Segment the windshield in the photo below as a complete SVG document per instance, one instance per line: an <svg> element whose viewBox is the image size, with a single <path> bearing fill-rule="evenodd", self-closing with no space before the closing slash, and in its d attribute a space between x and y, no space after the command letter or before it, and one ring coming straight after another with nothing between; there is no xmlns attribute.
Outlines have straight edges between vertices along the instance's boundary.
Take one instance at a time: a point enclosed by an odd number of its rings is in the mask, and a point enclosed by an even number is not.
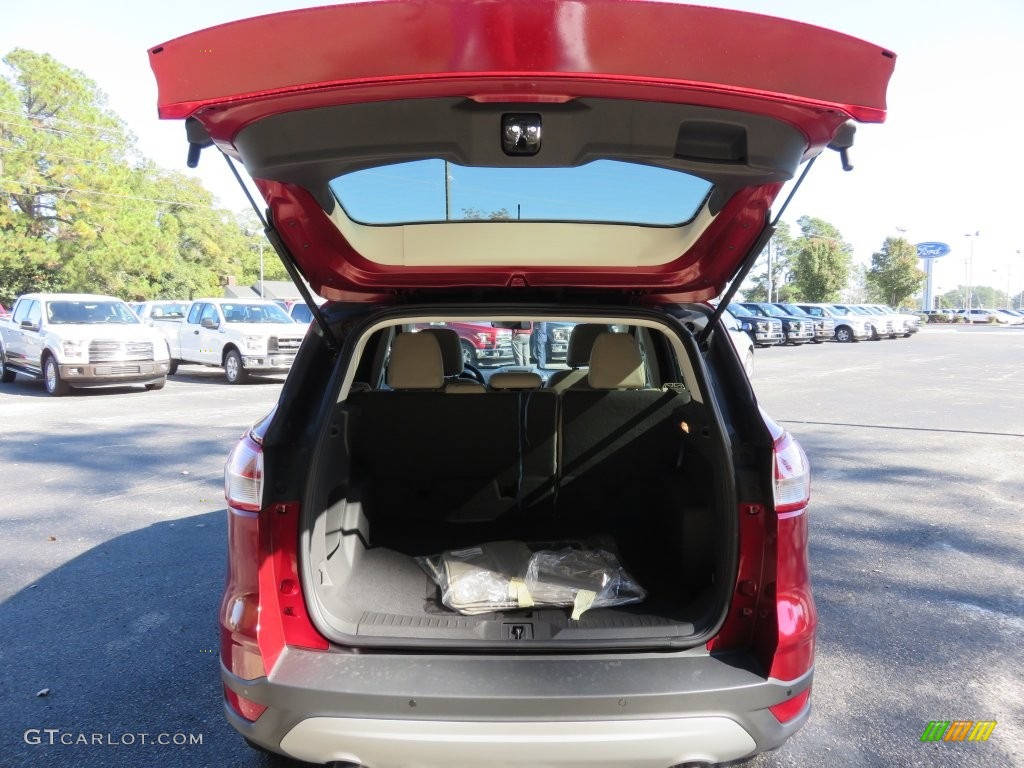
<svg viewBox="0 0 1024 768"><path fill-rule="evenodd" d="M755 315L752 312L744 306L736 304L729 304L727 310L735 316L739 316L750 317Z"/></svg>
<svg viewBox="0 0 1024 768"><path fill-rule="evenodd" d="M52 324L139 324L138 318L124 302L111 300L107 301L85 300L61 300L48 302L46 308L48 322Z"/></svg>
<svg viewBox="0 0 1024 768"><path fill-rule="evenodd" d="M329 185L350 218L363 224L388 225L450 221L570 221L675 226L690 222L702 206L713 186L708 181L676 170L614 160L599 160L571 168L487 167L465 167L435 158L399 163L355 171L334 179Z"/></svg>
<svg viewBox="0 0 1024 768"><path fill-rule="evenodd" d="M787 313L775 306L770 304L766 304L764 305L760 305L763 310L768 314L772 316L777 317L784 318L788 316L788 313Z"/></svg>
<svg viewBox="0 0 1024 768"><path fill-rule="evenodd" d="M164 304L153 304L149 315L153 318L180 319L185 317L190 306L188 302L175 302Z"/></svg>
<svg viewBox="0 0 1024 768"><path fill-rule="evenodd" d="M222 304L221 307L226 323L284 323L291 324L295 321L275 303L240 303Z"/></svg>
<svg viewBox="0 0 1024 768"><path fill-rule="evenodd" d="M781 309L790 315L800 317L806 317L811 315L795 305L788 304L780 304Z"/></svg>

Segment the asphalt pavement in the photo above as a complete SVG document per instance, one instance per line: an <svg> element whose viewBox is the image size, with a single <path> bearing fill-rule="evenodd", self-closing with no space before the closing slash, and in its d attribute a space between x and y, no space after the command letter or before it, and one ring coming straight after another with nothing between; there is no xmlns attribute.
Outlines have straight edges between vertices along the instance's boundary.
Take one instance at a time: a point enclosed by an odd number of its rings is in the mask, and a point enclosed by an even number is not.
<svg viewBox="0 0 1024 768"><path fill-rule="evenodd" d="M1024 329L927 329L912 339L757 350L754 386L763 407L802 441L812 464L811 559L820 622L813 713L808 724L778 752L755 759L752 766L1016 766L1024 764L1024 689L1018 656L1024 634L1024 544L1021 508L1024 501ZM0 767L13 766L299 766L249 750L221 716L216 614L224 567L223 460L241 432L275 402L281 378L229 387L217 372L188 366L159 393L130 388L79 392L61 399L47 397L39 384L22 380L0 387L0 538ZM923 730L934 720L993 720L998 723L986 742L921 742Z"/></svg>

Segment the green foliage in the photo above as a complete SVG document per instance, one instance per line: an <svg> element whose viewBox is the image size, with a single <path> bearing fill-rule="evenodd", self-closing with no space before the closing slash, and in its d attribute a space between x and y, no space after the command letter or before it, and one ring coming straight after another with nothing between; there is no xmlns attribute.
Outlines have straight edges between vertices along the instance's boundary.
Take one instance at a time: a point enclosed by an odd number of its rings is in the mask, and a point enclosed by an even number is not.
<svg viewBox="0 0 1024 768"><path fill-rule="evenodd" d="M916 248L905 239L889 237L884 242L882 250L873 254L871 265L866 276L871 298L877 302L897 306L908 297L919 292L927 275L917 267L918 261Z"/></svg>
<svg viewBox="0 0 1024 768"><path fill-rule="evenodd" d="M758 257L743 288L743 296L750 301L769 301L769 286L771 290L771 300L787 302L799 299L793 286L789 285L790 273L790 262L793 240L788 223L781 221L771 239ZM771 273L769 276L769 260L771 264Z"/></svg>
<svg viewBox="0 0 1024 768"><path fill-rule="evenodd" d="M476 208L462 208L462 218L466 220L480 220L503 221L513 220L511 214L508 209L503 207L494 211L487 212Z"/></svg>
<svg viewBox="0 0 1024 768"><path fill-rule="evenodd" d="M195 179L178 172L164 171L138 155L134 139L117 115L107 108L106 96L83 73L68 68L49 56L17 48L4 59L12 74L9 79L0 79L0 301L7 303L19 294L37 289L108 293L128 299L185 298L220 293L223 276L231 274L254 281L258 271L258 250L237 215L214 208L211 194ZM287 279L281 265L270 247L266 279Z"/></svg>
<svg viewBox="0 0 1024 768"><path fill-rule="evenodd" d="M852 247L843 241L838 229L821 219L804 216L797 220L803 234L793 244L795 255L791 258L792 280L795 289L803 300L814 302L837 301L840 291L846 284L849 277Z"/></svg>

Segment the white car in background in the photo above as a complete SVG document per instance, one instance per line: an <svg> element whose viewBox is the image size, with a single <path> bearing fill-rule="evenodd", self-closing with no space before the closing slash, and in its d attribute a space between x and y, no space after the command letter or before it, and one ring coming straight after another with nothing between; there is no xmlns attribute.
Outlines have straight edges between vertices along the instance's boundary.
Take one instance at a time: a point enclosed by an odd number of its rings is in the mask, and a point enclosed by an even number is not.
<svg viewBox="0 0 1024 768"><path fill-rule="evenodd" d="M754 344L749 334L741 328L741 323L728 310L724 310L721 319L727 330L748 377L752 377L754 370Z"/></svg>
<svg viewBox="0 0 1024 768"><path fill-rule="evenodd" d="M1007 324L1011 323L1009 317L991 309L976 308L968 310L958 310L957 315L972 324L984 324L988 323Z"/></svg>
<svg viewBox="0 0 1024 768"><path fill-rule="evenodd" d="M1014 311L1000 308L993 311L1000 317L1004 318L1007 325L1019 325L1024 324L1024 314Z"/></svg>

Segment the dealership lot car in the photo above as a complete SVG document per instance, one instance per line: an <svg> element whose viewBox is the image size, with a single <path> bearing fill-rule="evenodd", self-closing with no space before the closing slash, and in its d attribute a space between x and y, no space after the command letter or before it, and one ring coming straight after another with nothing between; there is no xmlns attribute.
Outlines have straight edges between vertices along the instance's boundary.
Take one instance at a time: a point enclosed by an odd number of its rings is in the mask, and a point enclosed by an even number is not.
<svg viewBox="0 0 1024 768"><path fill-rule="evenodd" d="M781 319L765 317L752 312L741 304L730 303L727 310L732 314L743 329L750 335L756 346L764 347L785 343L785 336L783 332Z"/></svg>
<svg viewBox="0 0 1024 768"><path fill-rule="evenodd" d="M796 305L814 318L823 317L832 318L835 324L835 339L840 342L852 342L877 338L871 317L851 310L842 306L825 304L810 304L800 303Z"/></svg>
<svg viewBox="0 0 1024 768"><path fill-rule="evenodd" d="M832 318L822 315L814 316L794 304L776 302L774 306L792 316L803 318L809 318L814 324L815 335L814 342L819 343L833 339L835 334L835 322Z"/></svg>
<svg viewBox="0 0 1024 768"><path fill-rule="evenodd" d="M816 339L815 323L814 319L805 314L793 315L773 304L754 302L744 302L740 305L757 315L768 318L778 318L781 322L786 344L799 345Z"/></svg>
<svg viewBox="0 0 1024 768"><path fill-rule="evenodd" d="M845 151L852 140L848 120L880 122L894 56L884 49L825 30L755 15L659 3L542 1L529 4L387 2L326 7L235 22L171 41L150 50L163 118L185 119L192 163L207 145L240 159L269 206L268 235L287 263L326 303L304 340L275 408L242 438L228 460L229 568L220 614L222 675L228 720L253 744L307 761L374 766L667 766L734 760L780 746L808 718L816 616L806 565L809 468L800 445L760 411L730 336L708 304L754 259L773 230L768 212L783 183L830 144ZM497 370L475 385L446 377L443 336L416 328L469 321L520 331L537 322L573 324L572 339L593 332L586 377L559 391L528 370Z"/></svg>

